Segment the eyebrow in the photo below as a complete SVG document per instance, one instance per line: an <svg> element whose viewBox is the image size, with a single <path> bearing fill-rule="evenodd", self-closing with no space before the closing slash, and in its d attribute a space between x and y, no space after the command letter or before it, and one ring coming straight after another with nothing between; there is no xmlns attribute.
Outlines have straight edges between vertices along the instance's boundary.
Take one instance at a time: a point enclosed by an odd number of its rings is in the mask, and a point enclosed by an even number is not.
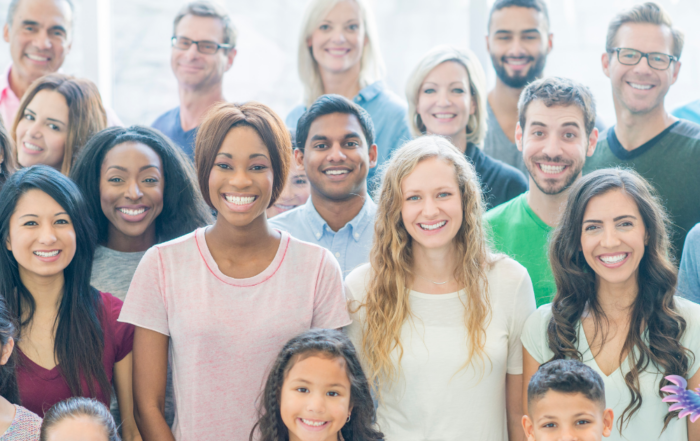
<svg viewBox="0 0 700 441"><path fill-rule="evenodd" d="M540 34L540 33L539 29L535 28L531 29L528 29L520 31L518 31L522 34L527 33L535 33ZM508 30L498 30L493 34L512 34L516 33L516 31Z"/></svg>
<svg viewBox="0 0 700 441"><path fill-rule="evenodd" d="M626 218L637 219L635 216L631 215L623 215L615 218L612 220L615 222ZM583 224L588 223L603 223L603 221L599 220L584 220Z"/></svg>
<svg viewBox="0 0 700 441"><path fill-rule="evenodd" d="M338 387L342 388L347 389L345 385L337 383L333 383L335 384L323 385L326 387ZM295 379L291 380L293 381L306 384L314 384L309 381L302 379Z"/></svg>
<svg viewBox="0 0 700 441"><path fill-rule="evenodd" d="M258 157L262 157L266 159L270 159L265 154L261 153L254 153L249 156L249 159L253 159Z"/></svg>
<svg viewBox="0 0 700 441"><path fill-rule="evenodd" d="M53 118L47 118L48 121L51 121L56 122L62 125L66 126L66 125L63 121ZM36 112L27 107L24 110L30 113L34 116L36 116Z"/></svg>
<svg viewBox="0 0 700 441"><path fill-rule="evenodd" d="M112 165L114 166L109 166L107 170L112 169L117 169L121 171L127 172L128 170L124 167L117 165ZM150 164L152 165L147 165L140 168L139 171L142 171L151 168L161 169L158 166L154 165Z"/></svg>
<svg viewBox="0 0 700 441"><path fill-rule="evenodd" d="M569 126L573 127L580 128L579 123L575 121L570 121L572 122L567 122L563 124L562 123L562 127L566 127Z"/></svg>
<svg viewBox="0 0 700 441"><path fill-rule="evenodd" d="M217 152L217 156L224 156L230 159L233 159L232 155L228 153L223 152L219 152L218 154Z"/></svg>
<svg viewBox="0 0 700 441"><path fill-rule="evenodd" d="M39 216L35 214L26 214L21 216L17 219L20 219L24 217L34 217L38 218ZM64 215L68 215L68 213L64 211L54 214L54 216Z"/></svg>

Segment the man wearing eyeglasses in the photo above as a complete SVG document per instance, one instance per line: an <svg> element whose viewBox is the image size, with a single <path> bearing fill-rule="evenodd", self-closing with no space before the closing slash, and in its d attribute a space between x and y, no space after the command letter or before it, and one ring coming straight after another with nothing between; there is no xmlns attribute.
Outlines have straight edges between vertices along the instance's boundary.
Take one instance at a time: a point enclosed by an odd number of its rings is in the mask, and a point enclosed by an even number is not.
<svg viewBox="0 0 700 441"><path fill-rule="evenodd" d="M598 169L610 167L624 167L634 169L655 187L671 218L671 230L674 255L679 259L687 232L700 220L700 126L673 116L664 108L664 98L677 79L681 64L679 60L684 42L683 34L673 27L670 16L658 5L650 2L632 8L617 15L609 25L606 44L606 53L602 55L602 69L611 81L617 124L602 134L594 155L585 163L584 174Z"/></svg>
<svg viewBox="0 0 700 441"><path fill-rule="evenodd" d="M195 1L184 6L174 19L171 59L171 67L178 83L180 105L160 116L152 126L165 134L193 160L195 135L205 113L216 103L225 101L223 94L223 76L232 66L235 56L236 31L227 12L221 6L205 1Z"/></svg>

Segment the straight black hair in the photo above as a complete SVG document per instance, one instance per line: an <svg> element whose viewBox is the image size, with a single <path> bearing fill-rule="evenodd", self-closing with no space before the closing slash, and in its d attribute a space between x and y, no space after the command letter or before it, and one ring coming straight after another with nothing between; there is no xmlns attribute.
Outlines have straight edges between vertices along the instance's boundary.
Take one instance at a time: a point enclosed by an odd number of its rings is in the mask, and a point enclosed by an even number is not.
<svg viewBox="0 0 700 441"><path fill-rule="evenodd" d="M320 117L330 114L337 113L348 114L356 116L360 124L367 143L367 149L374 143L375 135L375 129L371 117L363 108L342 96L334 94L327 94L318 98L300 118L298 121L296 131L296 148L303 151L308 137L310 127L313 122Z"/></svg>
<svg viewBox="0 0 700 441"><path fill-rule="evenodd" d="M70 176L84 194L87 203L89 215L97 225L98 243L106 244L108 240L108 230L109 222L101 208L100 197L100 181L102 164L107 153L115 146L128 142L141 143L154 150L161 160L164 183L163 210L155 220L156 226L156 242L161 243L184 235L213 222L210 210L204 201L199 191L193 166L181 150L173 145L164 135L153 129L140 126L132 126L128 128L118 127L109 128L95 134L83 149L72 168Z"/></svg>
<svg viewBox="0 0 700 441"><path fill-rule="evenodd" d="M5 365L0 366L0 395L13 404L21 404L15 372L16 356L14 350ZM17 328L15 322L8 309L4 298L0 295L0 351L8 344L11 338L17 343Z"/></svg>
<svg viewBox="0 0 700 441"><path fill-rule="evenodd" d="M14 144L5 127L0 117L0 152L2 155L0 166L0 188L13 172L17 169L14 150Z"/></svg>
<svg viewBox="0 0 700 441"><path fill-rule="evenodd" d="M44 165L36 165L21 170L12 175L0 192L0 235L3 244L7 243L10 231L10 219L20 198L31 190L40 190L55 200L67 212L75 232L76 250L73 259L64 270L64 289L58 311L54 350L60 372L66 381L73 395L85 395L81 383L81 373L87 382L90 395L95 396L97 384L105 396L111 396L111 388L103 365L104 339L101 323L103 319L103 304L99 292L90 286L90 280L96 240L95 226L88 215L87 207L78 187L69 179L56 170ZM31 324L36 306L32 293L22 284L17 263L11 251L2 245L0 252L0 293L5 299L10 313L20 325L19 338L24 329Z"/></svg>
<svg viewBox="0 0 700 441"><path fill-rule="evenodd" d="M569 394L581 393L589 400L605 406L605 389L603 380L594 370L580 361L560 359L543 364L532 377L528 386L528 406L542 398L549 390Z"/></svg>
<svg viewBox="0 0 700 441"><path fill-rule="evenodd" d="M508 7L519 7L533 9L543 14L547 29L550 29L550 24L547 5L541 0L496 0L493 5L489 13L488 19L487 32L490 32L490 27L492 19L492 16L495 12Z"/></svg>
<svg viewBox="0 0 700 441"><path fill-rule="evenodd" d="M259 405L259 418L250 434L249 441L253 441L255 434L259 429L259 441L287 441L289 437L288 430L282 420L280 410L281 389L289 371L300 360L317 354L323 357L344 359L347 373L351 385L350 400L352 411L350 419L342 428L340 432L345 441L376 441L384 439L383 434L373 428L372 423L375 417L375 410L368 383L353 345L347 336L342 331L323 329L311 329L289 340L282 349L270 370Z"/></svg>

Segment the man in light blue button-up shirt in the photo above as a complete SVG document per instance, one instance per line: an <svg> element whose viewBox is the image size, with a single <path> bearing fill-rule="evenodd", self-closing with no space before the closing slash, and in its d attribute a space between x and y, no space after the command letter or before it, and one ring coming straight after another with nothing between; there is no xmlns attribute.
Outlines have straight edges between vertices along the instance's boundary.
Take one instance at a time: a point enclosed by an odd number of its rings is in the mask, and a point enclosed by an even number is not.
<svg viewBox="0 0 700 441"><path fill-rule="evenodd" d="M367 193L367 174L377 163L377 147L374 143L374 128L369 114L359 106L339 95L324 95L317 100L299 120L296 133L295 161L305 169L310 185L310 197L304 205L274 217L269 222L272 227L287 231L296 238L319 245L331 251L338 261L345 276L356 267L369 261L374 231L374 220L377 207Z"/></svg>

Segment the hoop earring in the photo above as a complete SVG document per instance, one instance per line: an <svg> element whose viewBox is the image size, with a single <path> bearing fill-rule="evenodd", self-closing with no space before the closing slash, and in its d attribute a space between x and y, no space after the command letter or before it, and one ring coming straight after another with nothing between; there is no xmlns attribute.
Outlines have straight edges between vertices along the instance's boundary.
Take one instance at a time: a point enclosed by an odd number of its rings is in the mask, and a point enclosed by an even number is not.
<svg viewBox="0 0 700 441"><path fill-rule="evenodd" d="M347 417L346 423L348 423L349 422L351 418L351 414L349 414L348 419Z"/></svg>

